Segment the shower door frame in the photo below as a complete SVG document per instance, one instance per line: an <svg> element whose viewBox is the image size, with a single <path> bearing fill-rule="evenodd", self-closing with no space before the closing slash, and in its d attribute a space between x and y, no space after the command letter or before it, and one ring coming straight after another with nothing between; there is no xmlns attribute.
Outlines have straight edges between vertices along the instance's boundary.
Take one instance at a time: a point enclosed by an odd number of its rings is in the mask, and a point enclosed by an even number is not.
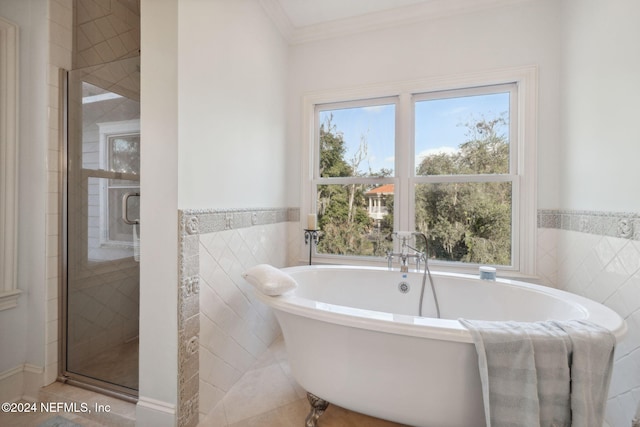
<svg viewBox="0 0 640 427"><path fill-rule="evenodd" d="M69 147L69 119L68 115L69 101L69 76L72 70L60 69L59 75L60 99L60 158L61 177L60 182L60 221L59 226L60 232L59 247L60 251L59 262L61 280L59 284L59 344L58 348L59 362L59 373L57 381L121 399L133 403L137 403L139 394L137 390L70 371L67 361L68 352L67 348L68 340L68 266L68 239L69 235L68 222L69 217L68 210L69 169L68 165Z"/></svg>

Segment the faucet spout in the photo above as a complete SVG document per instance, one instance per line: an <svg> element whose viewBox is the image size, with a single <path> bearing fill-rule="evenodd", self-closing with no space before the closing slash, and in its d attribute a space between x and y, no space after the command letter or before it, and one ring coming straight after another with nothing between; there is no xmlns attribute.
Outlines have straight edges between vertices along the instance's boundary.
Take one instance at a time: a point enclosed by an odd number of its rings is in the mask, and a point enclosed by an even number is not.
<svg viewBox="0 0 640 427"><path fill-rule="evenodd" d="M388 267L391 271L394 256L400 258L400 272L409 272L409 259L414 258L416 261L416 270L419 271L421 261L426 259L426 255L422 252L408 244L408 240L418 233L404 232L395 232L391 235L401 240L400 245L400 253L395 253L391 251L387 251L386 257L388 262ZM409 253L410 250L414 253Z"/></svg>
<svg viewBox="0 0 640 427"><path fill-rule="evenodd" d="M401 254L401 262L400 271L404 273L408 272L409 271L408 260L409 255L404 251Z"/></svg>

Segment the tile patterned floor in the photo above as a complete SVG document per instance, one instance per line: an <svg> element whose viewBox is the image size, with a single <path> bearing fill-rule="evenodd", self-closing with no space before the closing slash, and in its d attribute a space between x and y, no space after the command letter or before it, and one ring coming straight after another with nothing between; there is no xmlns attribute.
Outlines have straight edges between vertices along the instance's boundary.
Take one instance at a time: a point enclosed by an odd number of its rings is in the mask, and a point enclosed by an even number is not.
<svg viewBox="0 0 640 427"><path fill-rule="evenodd" d="M253 368L244 375L232 388L218 405L205 415L201 414L199 427L303 427L305 418L310 410L305 391L297 385L291 374L285 351L284 342L280 339L274 343ZM318 427L405 427L400 424L374 418L344 409L331 404L318 421Z"/></svg>

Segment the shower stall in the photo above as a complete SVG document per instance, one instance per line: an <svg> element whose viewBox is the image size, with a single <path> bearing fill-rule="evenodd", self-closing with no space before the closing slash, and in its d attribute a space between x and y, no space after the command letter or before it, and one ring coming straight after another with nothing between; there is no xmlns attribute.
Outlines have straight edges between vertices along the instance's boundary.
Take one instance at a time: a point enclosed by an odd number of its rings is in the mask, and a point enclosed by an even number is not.
<svg viewBox="0 0 640 427"><path fill-rule="evenodd" d="M64 110L66 114L63 207L63 260L61 380L132 400L136 399L138 391L139 261L140 224L139 220L140 186L140 58L135 57L66 72L63 81L66 93Z"/></svg>

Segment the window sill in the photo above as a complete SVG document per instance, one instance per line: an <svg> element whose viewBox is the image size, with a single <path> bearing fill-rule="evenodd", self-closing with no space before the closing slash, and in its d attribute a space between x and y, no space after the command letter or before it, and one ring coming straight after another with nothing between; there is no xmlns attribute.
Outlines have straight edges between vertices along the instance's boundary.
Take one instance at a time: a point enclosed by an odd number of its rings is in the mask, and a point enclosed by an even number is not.
<svg viewBox="0 0 640 427"><path fill-rule="evenodd" d="M384 268L388 268L388 262L382 258L368 257L325 255L327 254L313 254L312 261L314 265L333 265L364 266ZM429 268L433 271L462 274L477 275L478 271L479 265L473 264L453 263L429 260ZM516 270L512 267L504 266L494 266L497 270L498 277L503 279L528 281L538 283L539 277ZM309 257L301 257L298 261L298 265L306 265L309 261ZM399 263L394 260L392 267L393 270L399 270ZM409 266L410 271L415 271L415 263ZM424 265L420 265L420 272L423 272Z"/></svg>
<svg viewBox="0 0 640 427"><path fill-rule="evenodd" d="M12 291L7 291L1 294L0 295L0 311L13 308L17 306L19 297L23 291L17 290Z"/></svg>

